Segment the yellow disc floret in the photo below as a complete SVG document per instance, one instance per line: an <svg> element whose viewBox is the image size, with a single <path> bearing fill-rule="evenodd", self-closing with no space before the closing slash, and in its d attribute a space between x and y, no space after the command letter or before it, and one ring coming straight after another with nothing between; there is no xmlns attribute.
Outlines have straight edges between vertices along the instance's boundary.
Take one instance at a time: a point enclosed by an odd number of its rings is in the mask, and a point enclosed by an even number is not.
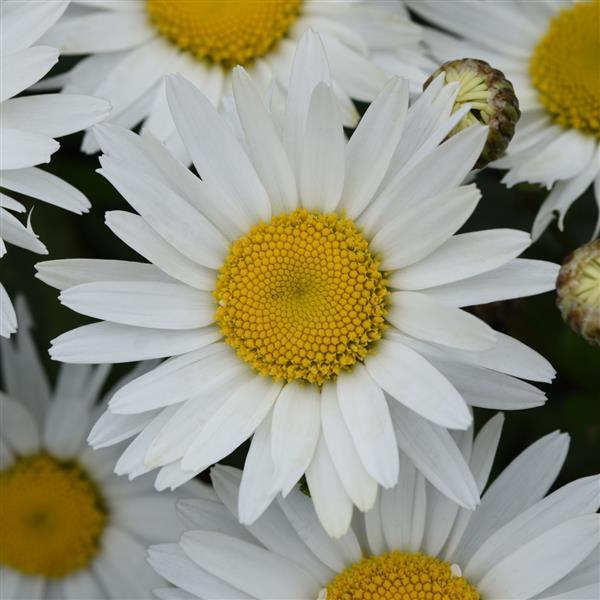
<svg viewBox="0 0 600 600"><path fill-rule="evenodd" d="M600 138L600 70L598 61L600 56L600 2L595 0L591 2L583 2L561 12L552 20L548 29L537 45L530 62L529 69L533 84L539 92L541 103L552 116L555 122L567 128L574 128Z"/></svg>
<svg viewBox="0 0 600 600"><path fill-rule="evenodd" d="M321 384L365 357L373 343L380 338L385 325L384 317L387 292L384 276L379 270L379 260L372 255L366 242L351 220L331 214L315 214L302 209L292 213L275 217L267 224L260 224L234 243L220 272L215 292L218 303L217 321L228 343L235 348L239 356L261 374L285 381L300 380Z"/></svg>
<svg viewBox="0 0 600 600"><path fill-rule="evenodd" d="M449 563L418 553L408 553L395 551L389 553L364 559L339 573L326 588L326 593L319 596L331 600L479 600L480 596L476 589L463 577L455 575Z"/></svg>
<svg viewBox="0 0 600 600"><path fill-rule="evenodd" d="M86 567L99 549L101 535L106 522L106 512L101 498L95 485L80 466L73 462L60 461L46 454L42 453L18 459L15 464L0 473L0 563L24 574L56 578L64 577L77 570Z"/></svg>
<svg viewBox="0 0 600 600"><path fill-rule="evenodd" d="M281 38L285 36L299 14L300 0L147 0L147 10L153 25L180 49L191 52L197 59L204 59L230 67L240 64L245 64L269 52Z"/></svg>

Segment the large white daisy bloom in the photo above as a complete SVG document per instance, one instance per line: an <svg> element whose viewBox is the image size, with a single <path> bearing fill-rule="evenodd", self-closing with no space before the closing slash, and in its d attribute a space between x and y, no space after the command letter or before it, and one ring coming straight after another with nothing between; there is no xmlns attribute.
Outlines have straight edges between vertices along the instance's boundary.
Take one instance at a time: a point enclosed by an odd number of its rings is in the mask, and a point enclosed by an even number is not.
<svg viewBox="0 0 600 600"><path fill-rule="evenodd" d="M479 500L476 485L447 428L466 429L471 423L470 405L519 410L544 404L544 393L515 377L547 382L553 378L553 368L534 351L496 331L460 307L538 293L553 288L558 267L551 263L514 258L531 243L528 234L510 229L453 235L473 212L480 195L475 185L461 185L481 151L488 129L474 125L440 145L465 112L450 114L457 90L437 80L409 110L407 82L393 79L370 107L348 144L344 138L341 117L331 89L327 61L319 37L309 31L301 41L291 77L281 132L247 73L239 67L233 75L238 138L204 95L181 76L170 76L166 89L173 117L202 180L176 161L156 140L110 125L96 129L103 151L101 172L139 213L113 211L105 216L111 230L152 264L95 260L60 260L38 264L40 279L60 289L64 306L104 321L72 330L53 341L51 356L66 362L117 362L174 356L116 393L90 436L92 445L105 444L124 435L137 436L117 464L116 471L134 476L158 467L157 488L175 487L221 459L254 434L242 486L240 518L252 523L280 491L286 496L301 476L323 471L339 482L345 498L344 521L324 524L338 536L348 526L353 502L364 511L374 505L378 484L390 489L398 480L398 444L435 486L462 505L473 508Z"/></svg>
<svg viewBox="0 0 600 600"><path fill-rule="evenodd" d="M199 499L179 501L178 511L188 529L178 542L150 547L149 560L155 570L177 587L154 592L161 600L200 598L340 600L350 598L421 600L440 598L456 600L526 600L531 599L594 600L599 597L600 559L600 516L595 513L600 503L600 477L581 478L544 497L560 470L568 448L568 436L555 432L537 441L513 461L487 489L478 508L472 512L458 507L428 484L405 455L401 455L402 484L380 493L373 508L363 515L355 514L351 529L339 540L332 539L321 529L311 501L298 489L271 506L252 526L244 527L236 522L241 473L234 468L218 466L211 471L215 490ZM488 422L473 441L472 430L457 436L461 451L472 469L479 489L485 489L504 418L499 414ZM344 504L335 481L324 480L328 487L325 494L313 494L314 506L319 510L335 514Z"/></svg>
<svg viewBox="0 0 600 600"><path fill-rule="evenodd" d="M85 442L86 435L102 407L95 404L109 372L108 366L66 365L61 367L54 391L49 384L30 334L31 320L22 299L16 301L21 326L14 340L1 340L1 368L5 391L0 393L0 499L0 574L2 598L8 600L34 600L57 597L62 600L149 599L152 588L165 583L146 565L145 554L148 544L169 541L184 530L173 514L177 497L174 493L160 494L153 489L153 482L146 477L130 482L113 474L112 467L120 451L116 448L93 451ZM136 368L134 376L148 369ZM196 494L197 484L187 490ZM130 379L130 375L116 386Z"/></svg>
<svg viewBox="0 0 600 600"><path fill-rule="evenodd" d="M509 187L520 182L538 183L552 189L535 219L532 235L534 239L539 237L556 216L561 230L567 209L593 183L596 201L600 207L600 77L598 67L600 52L600 3L565 0L518 2L459 0L444 2L433 0L412 0L408 3L416 13L458 37L432 30L426 31L425 38L433 53L440 61L466 57L481 58L502 71L513 84L519 100L522 115L506 155L491 165L508 171L503 180ZM597 237L600 230L600 216L592 236Z"/></svg>
<svg viewBox="0 0 600 600"><path fill-rule="evenodd" d="M57 0L26 2L15 0L3 0L0 6L0 19L2 23L2 33L0 37L1 67L0 98L0 186L6 190L26 195L80 214L87 211L90 205L83 194L59 178L35 167L42 163L48 163L52 154L60 147L53 138L72 133L99 122L108 115L110 106L106 101L78 94L45 94L14 98L44 76L57 61L59 52L56 48L34 44L60 17L69 3ZM26 207L9 195L0 193L0 258L6 253L6 242L42 254L47 254L46 246L36 237L29 223L25 226L9 211L24 212ZM17 330L17 321L14 309L4 288L0 283L0 335L6 338Z"/></svg>
<svg viewBox="0 0 600 600"><path fill-rule="evenodd" d="M90 93L110 100L113 106L111 122L130 128L145 120L145 127L178 153L181 144L169 111L162 78L166 73L179 72L198 87L216 107L220 105L222 97L231 93L231 68L239 64L244 66L265 90L274 76L286 85L298 40L304 31L310 27L321 32L330 60L334 82L334 92L343 112L344 124L355 126L359 116L350 99L371 102L391 74L410 78L416 91L432 68L420 45L421 29L410 21L400 0L381 2L346 0L177 0L122 0L90 1L77 1L46 38L49 44L58 46L63 54L90 54L70 72L54 81L67 92ZM91 133L84 141L83 149L91 153L99 148Z"/></svg>

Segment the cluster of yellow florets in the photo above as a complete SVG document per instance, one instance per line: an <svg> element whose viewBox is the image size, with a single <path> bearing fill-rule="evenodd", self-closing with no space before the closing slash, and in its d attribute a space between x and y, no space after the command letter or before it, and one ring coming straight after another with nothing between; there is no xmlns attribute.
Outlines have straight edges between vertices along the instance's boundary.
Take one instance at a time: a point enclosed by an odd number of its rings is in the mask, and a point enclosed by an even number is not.
<svg viewBox="0 0 600 600"><path fill-rule="evenodd" d="M558 124L568 128L575 128L587 133L600 137L600 70L597 65L600 54L600 4L597 0L589 3L580 3L569 9L564 10L553 19L548 30L536 47L530 63L530 74L534 85L540 93L541 102Z"/></svg>
<svg viewBox="0 0 600 600"><path fill-rule="evenodd" d="M464 578L453 574L449 564L423 554L394 551L389 553L364 559L339 573L326 588L326 600L479 600L480 596L476 589Z"/></svg>
<svg viewBox="0 0 600 600"><path fill-rule="evenodd" d="M0 563L26 574L37 575L53 578L60 578L87 566L99 548L101 534L106 523L106 513L96 486L77 464L59 461L44 453L19 459L10 469L0 472L0 497L2 506L0 512Z"/></svg>
<svg viewBox="0 0 600 600"><path fill-rule="evenodd" d="M379 270L379 261L370 253L368 245L351 220L340 218L333 214L313 214L303 209L290 214L274 217L270 223L257 225L248 234L235 242L220 272L215 293L219 305L216 319L228 343L235 348L239 356L260 373L284 381L301 380L319 384L339 374L341 370L364 358L373 342L380 338L385 325L384 315L387 290L383 274Z"/></svg>
<svg viewBox="0 0 600 600"><path fill-rule="evenodd" d="M229 67L246 63L267 53L287 32L297 17L301 0L204 0L200 1L180 0L147 0L147 9L152 23L161 33L181 49L191 52L199 59L205 59Z"/></svg>

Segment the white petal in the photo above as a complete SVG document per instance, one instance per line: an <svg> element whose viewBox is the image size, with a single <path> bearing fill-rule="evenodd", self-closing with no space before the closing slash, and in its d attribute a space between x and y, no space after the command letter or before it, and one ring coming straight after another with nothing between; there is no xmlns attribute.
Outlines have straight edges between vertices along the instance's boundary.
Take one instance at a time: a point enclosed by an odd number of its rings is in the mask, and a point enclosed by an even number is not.
<svg viewBox="0 0 600 600"><path fill-rule="evenodd" d="M249 159L227 126L206 97L192 84L180 76L170 76L167 80L167 96L176 126L185 144L202 179L214 182L236 201L253 225L261 220L268 221L271 215L271 209L266 192ZM233 164L237 165L234 170L229 167Z"/></svg>
<svg viewBox="0 0 600 600"><path fill-rule="evenodd" d="M415 264L409 265L391 274L390 286L398 289L413 290L426 288L464 279L496 268L516 257L527 248L531 241L527 233L515 230L497 229L461 234L452 237L431 254Z"/></svg>
<svg viewBox="0 0 600 600"><path fill-rule="evenodd" d="M460 505L473 510L479 501L479 495L473 476L456 444L446 429L439 427L420 417L399 403L394 402L389 405L399 448L408 455L415 465L423 474L437 489Z"/></svg>
<svg viewBox="0 0 600 600"><path fill-rule="evenodd" d="M338 403L335 384L326 382L323 386L321 394L321 419L323 435L327 444L328 450L344 489L353 502L362 511L369 510L375 502L377 494L377 483L368 473L363 465L351 436L345 423Z"/></svg>
<svg viewBox="0 0 600 600"><path fill-rule="evenodd" d="M398 78L393 78L369 107L349 141L346 150L346 160L345 179L340 208L344 208L350 218L356 218L364 209L372 198L380 184L388 168L390 161L402 134L408 106L408 85L406 81Z"/></svg>
<svg viewBox="0 0 600 600"><path fill-rule="evenodd" d="M44 76L58 60L59 53L57 49L45 46L36 46L17 51L9 54L3 53L0 59L0 102L12 97L32 85Z"/></svg>
<svg viewBox="0 0 600 600"><path fill-rule="evenodd" d="M147 15L142 12L117 12L95 11L89 14L62 20L44 36L44 43L59 47L62 54L92 54L100 52L112 52L132 48L145 42L155 36L155 32L149 24Z"/></svg>
<svg viewBox="0 0 600 600"><path fill-rule="evenodd" d="M504 559L494 565L478 584L477 589L489 600L499 600L507 598L531 598L559 580L582 561L598 545L600 538L600 516L593 514L578 517L562 523L533 539Z"/></svg>
<svg viewBox="0 0 600 600"><path fill-rule="evenodd" d="M407 552L418 552L421 548L425 526L426 511L425 480L422 474L416 470L414 465L406 455L401 454L399 484L389 490L381 490L380 505L383 532L388 548L393 549L401 549Z"/></svg>
<svg viewBox="0 0 600 600"><path fill-rule="evenodd" d="M61 17L68 5L68 0L56 0L52 2L2 2L3 33L1 42L2 54L15 52L29 47Z"/></svg>
<svg viewBox="0 0 600 600"><path fill-rule="evenodd" d="M207 571L254 597L269 599L315 598L320 588L318 582L308 573L287 559L254 545L214 532L198 532L187 532L182 538L180 544L185 553L195 562ZM235 564L236 568L232 569L230 564Z"/></svg>
<svg viewBox="0 0 600 600"><path fill-rule="evenodd" d="M228 241L205 217L171 189L157 181L133 172L116 160L101 156L102 169L98 171L105 176L152 227L168 242L183 254L192 260L208 267L215 268L220 267L228 251Z"/></svg>
<svg viewBox="0 0 600 600"><path fill-rule="evenodd" d="M80 214L89 210L91 204L81 192L60 178L41 169L33 167L24 169L5 171L0 174L0 181L2 186L19 193L24 194L70 211Z"/></svg>
<svg viewBox="0 0 600 600"><path fill-rule="evenodd" d="M2 415L2 419L0 425L3 439L20 455L25 455L35 453L38 449L40 445L40 432L37 424L34 418L25 406L11 398L2 392L0 392L0 407Z"/></svg>
<svg viewBox="0 0 600 600"><path fill-rule="evenodd" d="M329 68L325 51L320 37L309 29L303 35L296 48L289 76L289 81L283 135L286 149L294 170L299 176L302 143L310 101L314 90L319 82L331 83ZM284 81L284 86L288 83Z"/></svg>
<svg viewBox="0 0 600 600"><path fill-rule="evenodd" d="M132 415L120 415L112 413L108 408L98 420L88 435L87 441L94 449L98 449L116 444L133 436L142 431L157 415L157 411L149 411L144 413Z"/></svg>
<svg viewBox="0 0 600 600"><path fill-rule="evenodd" d="M216 280L216 272L194 262L179 252L159 235L142 217L125 211L110 211L105 214L106 225L129 246L173 278L199 289L210 291L214 288Z"/></svg>
<svg viewBox="0 0 600 600"><path fill-rule="evenodd" d="M234 598L244 600L251 597L237 588L233 587L224 581L202 569L184 553L178 544L161 544L150 547L148 551L148 562L160 575L172 583L182 588L191 594L194 599L207 596L216 600L230 600Z"/></svg>
<svg viewBox="0 0 600 600"><path fill-rule="evenodd" d="M461 540L453 559L460 564L466 564L480 546L490 535L543 497L561 469L568 449L569 439L567 435L556 432L542 438L521 453L496 479L487 490L477 511L473 514Z"/></svg>
<svg viewBox="0 0 600 600"><path fill-rule="evenodd" d="M60 260L46 261L36 264L36 277L51 286L60 290L65 290L81 284L90 283L101 281L174 282L174 280L165 274L152 264L118 260L90 259L62 259Z"/></svg>
<svg viewBox="0 0 600 600"><path fill-rule="evenodd" d="M123 324L164 329L192 329L212 324L214 316L214 302L209 292L202 292L181 284L158 282L112 282L108 281L83 284L62 291L59 298L64 305L82 314Z"/></svg>
<svg viewBox="0 0 600 600"><path fill-rule="evenodd" d="M0 170L21 169L44 163L50 162L50 156L59 149L59 143L49 137L36 133L31 133L27 131L2 127L0 130L0 149L1 153L0 162Z"/></svg>
<svg viewBox="0 0 600 600"><path fill-rule="evenodd" d="M253 164L264 185L275 213L293 211L298 205L298 196L293 172L274 123L264 104L259 91L254 83L244 69L239 67L233 70L233 90L236 101L237 111L245 134L245 138Z"/></svg>
<svg viewBox="0 0 600 600"><path fill-rule="evenodd" d="M276 483L273 489L280 489L285 497L304 473L312 458L319 437L320 427L320 394L316 386L312 384L289 383L284 386L274 407L272 421L272 444L271 448L275 469L275 477Z"/></svg>
<svg viewBox="0 0 600 600"><path fill-rule="evenodd" d="M0 283L0 336L7 338L17 331L17 319L15 311L11 301L4 287Z"/></svg>
<svg viewBox="0 0 600 600"><path fill-rule="evenodd" d="M47 254L48 251L43 243L39 239L31 227L30 219L25 227L20 221L7 211L0 207L0 224L3 242L11 244L39 254Z"/></svg>
<svg viewBox="0 0 600 600"><path fill-rule="evenodd" d="M473 211L480 197L480 191L473 185L456 188L422 200L410 206L395 216L389 216L376 233L370 245L372 250L381 255L381 268L387 270L401 269L423 259L437 249L464 224Z"/></svg>
<svg viewBox="0 0 600 600"><path fill-rule="evenodd" d="M300 160L300 195L303 207L311 211L316 211L324 213L333 212L339 203L344 183L344 161L345 139L338 107L329 86L322 82L317 85L312 95L307 116Z"/></svg>
<svg viewBox="0 0 600 600"><path fill-rule="evenodd" d="M201 349L187 353L164 362L153 370L141 376L119 389L110 401L110 409L119 414L131 414L180 402L203 392L215 392L221 384L234 375L239 364L233 352L224 343L215 343Z"/></svg>
<svg viewBox="0 0 600 600"><path fill-rule="evenodd" d="M379 340L376 352L366 356L365 363L367 370L376 383L395 399L424 417L439 425L452 428L466 429L473 421L463 398L447 379L435 367L419 354L406 346L389 340Z"/></svg>
<svg viewBox="0 0 600 600"><path fill-rule="evenodd" d="M197 329L168 331L159 329L143 328L107 322L101 322L83 326L65 333L54 339L49 352L51 357L62 362L77 363L119 363L181 355L199 349L220 339L222 335L218 329L213 326Z"/></svg>
<svg viewBox="0 0 600 600"><path fill-rule="evenodd" d="M340 409L361 460L367 471L382 486L389 488L397 482L398 474L398 453L394 433L387 403L381 389L371 378L363 365L357 363L349 373L342 373L337 380L337 396Z"/></svg>
<svg viewBox="0 0 600 600"><path fill-rule="evenodd" d="M345 534L351 523L353 508L352 502L346 493L341 482L326 445L323 435L321 434L311 462L306 471L306 478L315 509L321 523L329 535L334 538L338 538Z"/></svg>
<svg viewBox="0 0 600 600"><path fill-rule="evenodd" d="M390 299L390 308L386 317L388 321L403 332L420 339L465 350L485 350L494 346L496 341L495 332L484 322L470 314L458 309L443 304L425 293L413 292L393 292Z"/></svg>
<svg viewBox="0 0 600 600"><path fill-rule="evenodd" d="M110 111L110 104L104 100L90 96L67 94L41 94L7 100L2 106L3 110L3 123L11 127L27 131L34 131L52 138L70 134L90 126L106 118Z"/></svg>
<svg viewBox="0 0 600 600"><path fill-rule="evenodd" d="M498 530L484 542L464 569L465 577L471 581L478 581L499 562L538 536L566 521L582 515L596 513L600 504L600 498L598 493L600 481L598 476L583 478L566 485L540 501Z"/></svg>
<svg viewBox="0 0 600 600"><path fill-rule="evenodd" d="M239 386L233 394L223 402L221 407L205 424L199 432L183 457L182 468L186 470L198 470L203 469L220 460L229 454L250 437L271 409L277 398L283 385L261 375L255 375L247 384Z"/></svg>

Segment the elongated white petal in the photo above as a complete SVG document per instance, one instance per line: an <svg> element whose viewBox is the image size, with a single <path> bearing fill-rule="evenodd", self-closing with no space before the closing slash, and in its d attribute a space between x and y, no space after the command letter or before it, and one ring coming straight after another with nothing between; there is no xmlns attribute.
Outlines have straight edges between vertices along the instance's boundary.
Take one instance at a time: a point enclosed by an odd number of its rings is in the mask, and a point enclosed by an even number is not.
<svg viewBox="0 0 600 600"><path fill-rule="evenodd" d="M214 288L216 280L216 272L197 263L182 254L166 241L141 217L135 214L123 211L110 211L105 214L106 224L114 233L128 245L173 278L199 289L210 291Z"/></svg>
<svg viewBox="0 0 600 600"><path fill-rule="evenodd" d="M391 294L389 311L386 319L396 327L409 335L423 340L471 351L485 350L494 346L496 341L495 332L484 322L470 314L443 304L423 293L413 292L396 292Z"/></svg>
<svg viewBox="0 0 600 600"><path fill-rule="evenodd" d="M186 79L180 76L169 76L166 83L168 100L177 129L185 144L201 177L205 180L215 182L237 202L252 224L262 220L268 221L271 215L271 209L266 192L249 159L231 132L206 97ZM231 164L237 165L234 170L229 169Z"/></svg>
<svg viewBox="0 0 600 600"><path fill-rule="evenodd" d="M598 546L600 539L600 515L593 514L578 517L564 522L541 534L493 566L477 585L477 589L489 600L502 600L506 598L531 598L559 580L582 561Z"/></svg>
<svg viewBox="0 0 600 600"><path fill-rule="evenodd" d="M373 197L387 170L392 156L399 142L404 126L408 104L409 87L406 81L398 78L393 78L369 107L352 136L346 148L346 163L344 187L340 207L345 209L350 218L357 218Z"/></svg>
<svg viewBox="0 0 600 600"><path fill-rule="evenodd" d="M39 254L47 254L48 252L45 246L38 238L38 237L32 229L29 222L26 227L15 217L9 212L0 207L0 224L2 237L3 241Z"/></svg>
<svg viewBox="0 0 600 600"><path fill-rule="evenodd" d="M378 344L378 351L366 356L365 363L367 370L376 383L395 399L424 417L439 425L452 428L465 429L473 422L468 408L460 394L444 376L422 356L408 347L390 340L380 340Z"/></svg>
<svg viewBox="0 0 600 600"><path fill-rule="evenodd" d="M52 154L58 150L59 146L58 142L47 136L41 134L5 127L0 128L0 148L1 152L0 161L0 170L22 169L49 162Z"/></svg>
<svg viewBox="0 0 600 600"><path fill-rule="evenodd" d="M281 490L284 496L288 494L294 485L304 473L312 458L319 437L320 427L320 394L315 385L303 385L299 383L288 383L282 390L273 411L272 424L272 456L275 467L275 487Z"/></svg>
<svg viewBox="0 0 600 600"><path fill-rule="evenodd" d="M233 74L233 90L236 101L236 108L243 128L253 164L269 195L269 199L275 213L283 211L292 211L297 207L298 197L294 174L274 123L264 104L256 85L244 69L237 67Z"/></svg>
<svg viewBox="0 0 600 600"><path fill-rule="evenodd" d="M498 267L519 255L531 242L530 237L527 233L515 230L497 229L456 235L452 237L426 258L393 273L390 278L390 285L396 289L411 290L422 289L468 278Z"/></svg>
<svg viewBox="0 0 600 600"><path fill-rule="evenodd" d="M55 48L44 46L36 46L10 53L3 53L0 57L0 103L29 87L43 77L58 60L59 51Z"/></svg>
<svg viewBox="0 0 600 600"><path fill-rule="evenodd" d="M479 495L476 484L464 458L447 430L433 424L417 415L399 403L392 402L390 408L399 448L413 461L415 465L432 484L444 494L460 505L473 510L479 501Z"/></svg>
<svg viewBox="0 0 600 600"><path fill-rule="evenodd" d="M366 511L373 507L377 494L377 482L369 475L362 462L344 420L339 406L335 384L326 382L323 386L321 394L321 417L322 431L332 460L344 489L355 505L362 511Z"/></svg>
<svg viewBox="0 0 600 600"><path fill-rule="evenodd" d="M338 107L330 87L321 81L316 87L311 98L303 141L300 163L300 195L303 207L311 211L316 211L324 213L333 212L339 203L344 183L344 161L345 139Z"/></svg>
<svg viewBox="0 0 600 600"><path fill-rule="evenodd" d="M392 487L398 480L398 452L388 406L381 388L372 380L364 366L356 364L351 372L341 374L337 380L337 396L340 409L361 460L367 471L378 483L387 488Z"/></svg>
<svg viewBox="0 0 600 600"><path fill-rule="evenodd" d="M35 453L40 445L40 432L37 424L34 418L28 410L19 402L0 392L0 408L2 415L0 426L0 431L4 440L19 454L24 455Z"/></svg>
<svg viewBox="0 0 600 600"><path fill-rule="evenodd" d="M0 336L7 338L17 330L17 317L12 303L8 294L0 282Z"/></svg>
<svg viewBox="0 0 600 600"><path fill-rule="evenodd" d="M88 443L95 449L97 449L116 444L133 436L142 431L157 415L157 411L149 411L144 413L132 415L118 415L107 409L98 420L90 432L87 439Z"/></svg>
<svg viewBox="0 0 600 600"><path fill-rule="evenodd" d="M214 318L214 302L210 293L196 290L182 284L159 282L116 282L107 281L81 284L61 292L59 299L66 306L83 314L93 317L127 325L165 329L192 329L206 326L212 323Z"/></svg>
<svg viewBox="0 0 600 600"><path fill-rule="evenodd" d="M345 491L332 460L322 433L311 462L306 471L306 479L317 514L321 523L329 535L334 538L339 538L348 530L352 517L353 503Z"/></svg>
<svg viewBox="0 0 600 600"><path fill-rule="evenodd" d="M161 282L170 282L175 283L173 279L165 274L153 265L146 263L141 263L129 261L97 259L62 259L36 263L36 277L48 285L61 290L65 290L82 284L102 281Z"/></svg>
<svg viewBox="0 0 600 600"><path fill-rule="evenodd" d="M215 532L198 532L186 532L179 543L188 556L205 570L253 597L269 599L298 598L310 598L314 591L320 589L317 581L308 573L287 559L255 545ZM232 560L236 568L231 568Z"/></svg>

